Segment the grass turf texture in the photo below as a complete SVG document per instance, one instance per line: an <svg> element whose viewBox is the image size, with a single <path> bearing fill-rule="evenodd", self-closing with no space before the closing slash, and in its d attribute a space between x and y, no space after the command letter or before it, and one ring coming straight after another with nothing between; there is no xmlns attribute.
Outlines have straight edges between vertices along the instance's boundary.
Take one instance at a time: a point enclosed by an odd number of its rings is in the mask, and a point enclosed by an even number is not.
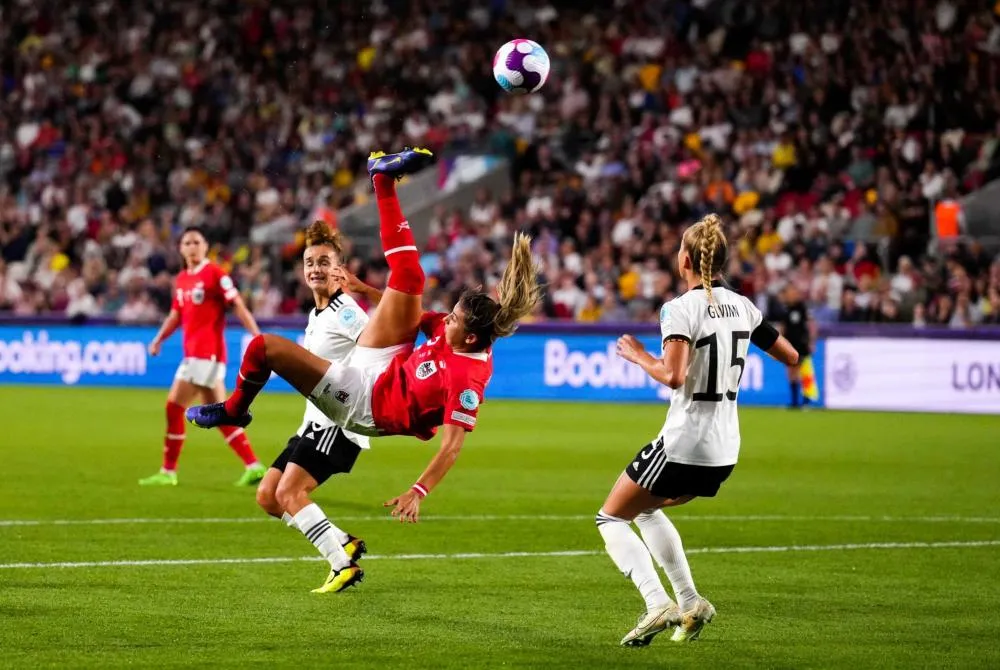
<svg viewBox="0 0 1000 670"><path fill-rule="evenodd" d="M382 501L408 488L437 445L401 439L381 440L360 458L353 475L334 477L316 497L335 522L366 539L377 560L365 561L366 583L341 595L311 595L327 573L322 562L0 569L0 667L214 666L489 667L767 667L998 667L1000 546L834 550L737 554L692 553L690 560L698 587L720 612L697 643L676 646L664 635L644 650L616 646L642 608L641 599L603 553L574 556L397 560L403 554L602 551L592 519L620 470L661 424L662 408L645 406L490 402L456 469L424 503L422 524L402 527L383 518ZM159 392L2 387L0 519L42 521L41 525L0 525L0 564L176 559L312 557L315 552L300 534L258 514L251 491L232 487L241 466L216 432L189 429L177 488L147 489L135 484L159 466L163 394ZM998 417L826 413L743 409L743 459L718 497L671 511L688 549L886 543L1000 541ZM264 394L249 432L259 457L271 460L301 417L298 397ZM54 525L50 520L201 518L244 519L240 522Z"/></svg>

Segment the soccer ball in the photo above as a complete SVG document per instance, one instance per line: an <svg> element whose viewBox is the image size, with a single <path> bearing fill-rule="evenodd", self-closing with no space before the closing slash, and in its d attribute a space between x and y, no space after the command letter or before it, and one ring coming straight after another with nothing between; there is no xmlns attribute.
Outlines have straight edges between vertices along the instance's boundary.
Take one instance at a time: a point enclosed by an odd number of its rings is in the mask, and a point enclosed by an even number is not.
<svg viewBox="0 0 1000 670"><path fill-rule="evenodd" d="M495 80L507 93L520 94L536 92L545 84L550 71L550 59L545 50L536 42L526 39L514 39L503 45L496 53L493 60L493 72Z"/></svg>

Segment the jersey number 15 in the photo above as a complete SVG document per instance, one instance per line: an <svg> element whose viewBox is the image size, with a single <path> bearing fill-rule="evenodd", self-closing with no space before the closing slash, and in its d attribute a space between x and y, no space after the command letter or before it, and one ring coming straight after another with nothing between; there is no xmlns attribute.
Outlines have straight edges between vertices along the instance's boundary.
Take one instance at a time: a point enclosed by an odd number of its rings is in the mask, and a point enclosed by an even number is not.
<svg viewBox="0 0 1000 670"><path fill-rule="evenodd" d="M721 402L724 398L736 401L741 379L745 369L745 359L739 355L741 340L749 340L751 334L747 331L732 331L732 347L730 367L739 366L739 374L737 378L735 389L726 389L725 395L718 391L718 342L716 333L700 339L695 344L695 350L707 347L709 351L709 363L707 387L704 392L695 392L692 397L694 401Z"/></svg>

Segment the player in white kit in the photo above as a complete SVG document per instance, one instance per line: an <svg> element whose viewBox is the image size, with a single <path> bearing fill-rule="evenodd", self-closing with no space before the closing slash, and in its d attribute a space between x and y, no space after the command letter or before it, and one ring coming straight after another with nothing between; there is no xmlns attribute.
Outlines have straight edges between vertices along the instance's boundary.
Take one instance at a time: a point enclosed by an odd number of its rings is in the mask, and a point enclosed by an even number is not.
<svg viewBox="0 0 1000 670"><path fill-rule="evenodd" d="M798 355L792 345L764 320L753 302L727 288L720 276L729 256L720 218L713 213L685 231L678 257L678 270L690 290L662 306L661 312L662 358L653 357L631 334L621 337L617 344L618 355L641 366L652 378L673 389L667 419L657 437L637 454L619 478L597 516L597 524L614 564L635 583L647 605L636 626L620 641L623 646L647 646L655 635L674 625L673 641L694 640L715 614L715 608L696 591L678 532L660 508L684 504L697 497L713 497L736 465L741 444L736 402L750 342L786 365L796 364ZM654 568L653 556L667 574L678 602L671 601ZM638 526L642 540L630 529L632 521Z"/></svg>
<svg viewBox="0 0 1000 670"><path fill-rule="evenodd" d="M257 488L257 502L264 511L298 529L319 549L326 543L338 543L344 550L335 552L353 573L338 591L362 580L363 572L355 562L366 550L363 540L347 534L332 524L308 495L335 473L349 473L362 449L369 449L369 438L344 430L335 424L307 399L302 423L265 475ZM342 247L340 237L323 221L317 221L308 228L303 259L304 278L313 293L315 308L310 311L303 347L326 360L345 362L354 350L357 340L368 322L368 315L344 289L361 290L376 302L381 296L380 292L359 282L340 266Z"/></svg>

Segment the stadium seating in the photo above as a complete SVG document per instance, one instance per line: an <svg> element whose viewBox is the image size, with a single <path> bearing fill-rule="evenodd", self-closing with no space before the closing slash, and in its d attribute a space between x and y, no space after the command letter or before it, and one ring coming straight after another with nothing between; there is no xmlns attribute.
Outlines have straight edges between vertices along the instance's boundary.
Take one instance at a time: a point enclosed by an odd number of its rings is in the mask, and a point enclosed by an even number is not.
<svg viewBox="0 0 1000 670"><path fill-rule="evenodd" d="M437 1L428 13L422 3L386 0L371 5L283 0L263 5L210 0L147 4L119 0L96 5L70 1L55 15L22 3L0 19L0 309L22 314L112 315L129 322L156 321L169 305L170 274L178 265L171 241L185 225L202 224L259 317L298 312L307 296L297 284L297 242L251 244L252 229L291 229L319 215L334 221L338 210L367 195L363 161L369 149L420 143L446 154L489 151L509 158L515 189L504 197L485 192L472 207L435 216L424 260L434 277L431 302L446 307L465 284L491 285L499 275L507 239L515 228L532 231L549 295L537 318L613 321L651 318L658 304L681 290L672 267L681 228L712 210L726 216L733 253L730 279L766 309L787 282L801 286L820 320L928 322L961 327L1000 320L1000 267L979 244L931 244L933 212L961 216L945 205L997 175L997 98L989 79L1000 40L1000 23L992 10L970 0L920 3L924 11L900 12L901 2L860 3L814 0L792 3L631 1L583 11L572 2ZM522 97L505 96L489 76L492 50L511 34L530 34L553 55L553 76L541 93ZM380 259L361 258L352 267L373 282L385 281Z"/></svg>

